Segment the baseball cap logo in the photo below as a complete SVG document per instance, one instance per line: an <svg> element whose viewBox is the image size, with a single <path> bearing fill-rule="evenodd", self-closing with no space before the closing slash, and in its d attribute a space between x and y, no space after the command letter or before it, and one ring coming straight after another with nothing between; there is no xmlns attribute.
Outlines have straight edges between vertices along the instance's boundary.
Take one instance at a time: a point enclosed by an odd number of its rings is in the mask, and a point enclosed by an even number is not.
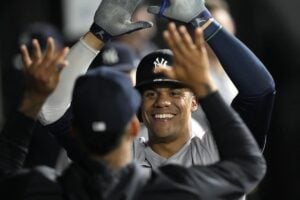
<svg viewBox="0 0 300 200"><path fill-rule="evenodd" d="M102 132L106 131L107 127L106 129L106 123L102 121L95 121L97 122L93 122L92 125L92 130L95 132Z"/></svg>
<svg viewBox="0 0 300 200"><path fill-rule="evenodd" d="M103 57L102 55L103 63L108 64L115 64L119 62L119 57L116 49L112 48L111 49L107 49L109 50L103 52Z"/></svg>
<svg viewBox="0 0 300 200"><path fill-rule="evenodd" d="M160 66L166 67L167 63L167 59L166 61L164 58L156 58L154 62L153 63L155 67L158 67L158 65L162 65Z"/></svg>
<svg viewBox="0 0 300 200"><path fill-rule="evenodd" d="M101 31L96 32L96 35L102 39L104 38L105 32L103 30L99 30Z"/></svg>

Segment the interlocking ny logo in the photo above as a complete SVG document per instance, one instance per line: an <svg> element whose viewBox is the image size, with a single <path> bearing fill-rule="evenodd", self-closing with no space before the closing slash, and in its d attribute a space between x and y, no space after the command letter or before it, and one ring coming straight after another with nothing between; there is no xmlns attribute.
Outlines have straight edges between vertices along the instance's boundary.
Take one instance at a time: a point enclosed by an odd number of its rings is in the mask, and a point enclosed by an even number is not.
<svg viewBox="0 0 300 200"><path fill-rule="evenodd" d="M102 30L101 30L95 34L102 39L104 38L105 32Z"/></svg>
<svg viewBox="0 0 300 200"><path fill-rule="evenodd" d="M156 58L156 59L153 64L154 64L155 67L158 67L158 65L163 65L161 66L166 67L168 61L163 58Z"/></svg>

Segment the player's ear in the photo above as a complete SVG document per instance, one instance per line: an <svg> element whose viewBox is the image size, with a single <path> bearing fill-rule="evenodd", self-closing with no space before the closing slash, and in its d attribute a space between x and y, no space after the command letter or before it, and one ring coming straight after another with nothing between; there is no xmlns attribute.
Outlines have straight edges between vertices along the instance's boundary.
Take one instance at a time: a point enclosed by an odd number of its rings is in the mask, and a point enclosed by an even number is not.
<svg viewBox="0 0 300 200"><path fill-rule="evenodd" d="M194 112L197 110L199 105L198 100L195 95L193 95L192 100L192 102L191 111Z"/></svg>
<svg viewBox="0 0 300 200"><path fill-rule="evenodd" d="M140 127L139 121L137 117L135 116L134 116L131 121L129 126L130 126L129 128L130 134L133 138L137 137Z"/></svg>

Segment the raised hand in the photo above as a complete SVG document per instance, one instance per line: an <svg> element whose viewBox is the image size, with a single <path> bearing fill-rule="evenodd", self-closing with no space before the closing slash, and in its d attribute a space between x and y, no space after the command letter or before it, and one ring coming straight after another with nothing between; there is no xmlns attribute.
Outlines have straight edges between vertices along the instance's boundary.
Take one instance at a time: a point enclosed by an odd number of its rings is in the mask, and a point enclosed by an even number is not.
<svg viewBox="0 0 300 200"><path fill-rule="evenodd" d="M186 25L190 28L194 29L201 26L204 30L204 37L207 42L214 37L218 33L222 27L220 24L213 19L210 13L205 6L205 0L162 0L161 6L148 6L148 12L161 16L165 17L172 21L184 23Z"/></svg>
<svg viewBox="0 0 300 200"><path fill-rule="evenodd" d="M20 110L26 113L32 117L35 117L42 105L49 95L53 92L57 85L59 81L60 73L65 66L67 65L66 56L68 54L69 48L67 47L62 50L56 50L54 41L52 38L48 38L47 47L44 53L42 53L39 43L35 38L32 42L33 48L33 54L30 55L26 46L22 44L21 49L22 61L23 61L26 84L24 96L21 105Z"/></svg>
<svg viewBox="0 0 300 200"><path fill-rule="evenodd" d="M165 17L172 20L178 21L184 23L191 24L198 23L194 25L196 27L208 20L211 16L210 14L207 10L205 6L205 1L203 0L185 0L187 1L179 0L163 0L161 6L149 6L147 11L153 14Z"/></svg>
<svg viewBox="0 0 300 200"><path fill-rule="evenodd" d="M207 53L205 46L205 42L203 36L203 31L200 27L195 30L195 42L194 42L184 26L177 28L174 23L170 23L168 27L164 32L164 38L174 55L174 62L172 67L166 67L160 66L154 69L156 73L162 72L171 79L175 79L183 82L190 86L198 97L203 97L207 95L216 90L216 86L215 86L209 73L209 65Z"/></svg>
<svg viewBox="0 0 300 200"><path fill-rule="evenodd" d="M136 8L141 1L142 0L102 0L94 16L94 22L90 30L92 33L105 42L113 37L119 36L128 33L142 29L149 28L153 26L152 22L146 21L142 21L132 22L131 19L133 13Z"/></svg>

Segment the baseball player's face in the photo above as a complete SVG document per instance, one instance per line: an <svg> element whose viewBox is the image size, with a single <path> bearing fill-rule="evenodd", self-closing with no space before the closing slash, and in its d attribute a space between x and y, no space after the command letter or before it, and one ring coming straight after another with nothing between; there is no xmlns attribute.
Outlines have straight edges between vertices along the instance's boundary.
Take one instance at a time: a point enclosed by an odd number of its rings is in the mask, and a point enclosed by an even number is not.
<svg viewBox="0 0 300 200"><path fill-rule="evenodd" d="M198 105L195 97L189 89L185 88L178 88L160 87L151 89L145 90L142 96L143 98L141 109L141 113L143 118L143 121L148 129L149 137L152 142L167 142L185 138L189 135L190 127L189 125L191 117L191 113L196 110Z"/></svg>

